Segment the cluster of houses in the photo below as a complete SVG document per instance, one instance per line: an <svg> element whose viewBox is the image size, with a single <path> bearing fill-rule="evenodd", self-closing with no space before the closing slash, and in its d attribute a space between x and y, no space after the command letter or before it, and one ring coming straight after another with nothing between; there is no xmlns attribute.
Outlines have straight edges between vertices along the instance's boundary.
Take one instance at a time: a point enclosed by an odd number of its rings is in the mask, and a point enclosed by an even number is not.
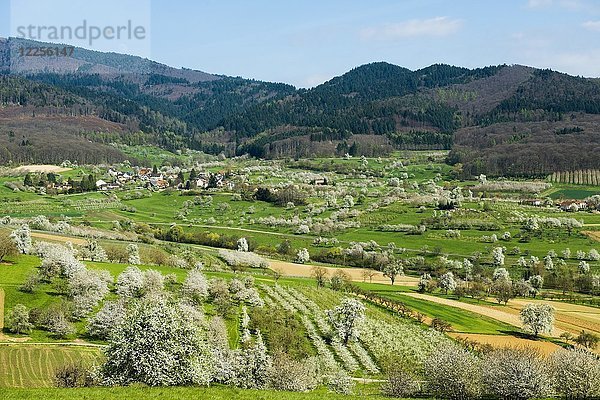
<svg viewBox="0 0 600 400"><path fill-rule="evenodd" d="M566 200L555 203L555 205L563 211L569 212L584 211L592 208L588 202L584 200ZM521 204L533 206L537 207L541 207L548 204L545 200L539 199L527 199L521 201Z"/></svg>
<svg viewBox="0 0 600 400"><path fill-rule="evenodd" d="M120 189L126 185L135 184L138 189L149 189L159 191L172 187L179 190L200 189L205 189L210 187L211 183L216 187L224 187L226 184L232 186L232 182L226 182L224 173L217 173L201 172L191 181L183 181L180 174L176 173L165 173L148 168L141 168L135 169L133 173L120 171L110 168L107 173L109 177L108 181L101 179L95 182L98 191L108 191Z"/></svg>

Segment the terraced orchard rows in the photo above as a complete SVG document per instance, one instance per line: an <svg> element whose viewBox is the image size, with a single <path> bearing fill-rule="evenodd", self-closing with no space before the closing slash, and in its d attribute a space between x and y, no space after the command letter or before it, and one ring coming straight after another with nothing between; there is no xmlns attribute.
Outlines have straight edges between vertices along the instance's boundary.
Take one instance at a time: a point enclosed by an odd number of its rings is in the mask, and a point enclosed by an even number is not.
<svg viewBox="0 0 600 400"><path fill-rule="evenodd" d="M337 292L324 288L318 289L306 287L270 286L265 284L261 286L267 306L279 306L300 316L310 339L317 352L321 367L328 371L343 370L353 375L378 375L381 371L381 363L388 357L398 357L412 364L421 364L430 352L439 344L448 339L441 334L431 329L425 329L413 322L393 316L371 305L367 305L366 319L360 327L359 339L345 344L333 335L333 328L325 311L339 304L344 297Z"/></svg>

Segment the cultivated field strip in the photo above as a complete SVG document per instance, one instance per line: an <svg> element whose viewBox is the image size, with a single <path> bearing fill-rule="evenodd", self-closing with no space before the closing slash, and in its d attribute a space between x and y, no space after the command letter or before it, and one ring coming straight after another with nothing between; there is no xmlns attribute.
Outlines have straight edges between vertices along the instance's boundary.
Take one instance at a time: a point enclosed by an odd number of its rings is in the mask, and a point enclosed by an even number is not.
<svg viewBox="0 0 600 400"><path fill-rule="evenodd" d="M350 342L347 346L343 346L339 349L340 357L346 357L350 363L356 357L362 366L362 368L370 373L375 374L380 372L375 362L368 352L363 346L359 340L354 342ZM303 304L309 311L322 333L328 333L332 328L323 311L317 304L306 296L291 287L286 288L286 289L292 297Z"/></svg>
<svg viewBox="0 0 600 400"><path fill-rule="evenodd" d="M262 289L283 307L291 311L297 312L302 315L302 319L311 340L315 346L320 357L325 365L332 366L334 359L332 351L340 362L345 370L352 373L362 369L372 374L378 373L379 369L367 351L360 342L352 342L347 345L335 340L328 346L323 338L331 335L332 328L327 320L324 312L317 304L302 294L292 288L277 286L273 288L266 286Z"/></svg>
<svg viewBox="0 0 600 400"><path fill-rule="evenodd" d="M80 362L85 365L90 365L100 358L100 353L98 349L78 347L34 345L11 345L0 345L0 387L45 387L52 386L54 374L57 368L66 365Z"/></svg>
<svg viewBox="0 0 600 400"><path fill-rule="evenodd" d="M322 337L317 331L313 323L306 314L302 314L292 305L287 302L279 293L273 290L270 286L262 285L261 288L265 293L273 299L276 304L289 311L295 313L300 313L301 315L301 319L307 331L307 333L313 344L317 352L319 360L323 368L327 370L335 370L341 368L336 360L330 348Z"/></svg>

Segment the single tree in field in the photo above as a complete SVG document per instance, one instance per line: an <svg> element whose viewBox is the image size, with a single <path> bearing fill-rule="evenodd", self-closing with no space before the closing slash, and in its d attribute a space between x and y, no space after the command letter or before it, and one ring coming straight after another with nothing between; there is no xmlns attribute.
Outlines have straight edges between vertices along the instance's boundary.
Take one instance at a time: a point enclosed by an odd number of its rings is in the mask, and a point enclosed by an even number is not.
<svg viewBox="0 0 600 400"><path fill-rule="evenodd" d="M523 308L520 313L521 320L525 329L533 333L536 337L541 333L549 333L552 331L554 322L554 308L547 304L538 304L530 303Z"/></svg>
<svg viewBox="0 0 600 400"><path fill-rule="evenodd" d="M26 306L21 304L17 304L7 315L7 326L11 332L18 334L30 332L33 327L33 325L30 321L29 311Z"/></svg>
<svg viewBox="0 0 600 400"><path fill-rule="evenodd" d="M278 267L272 269L272 273L276 286L278 282L278 281L282 276L283 275L282 270Z"/></svg>
<svg viewBox="0 0 600 400"><path fill-rule="evenodd" d="M363 268L362 274L363 282L366 282L367 279L369 279L369 283L372 283L372 280L375 275L376 275L376 271L372 269L366 268L364 270Z"/></svg>
<svg viewBox="0 0 600 400"><path fill-rule="evenodd" d="M122 323L118 325L112 333L105 351L106 361L101 370L101 375L105 382L114 384L125 385L136 383L144 384L149 386L206 385L210 380L212 359L205 334L194 321L177 307L160 298L136 301L128 311Z"/></svg>
<svg viewBox="0 0 600 400"><path fill-rule="evenodd" d="M591 350L594 350L597 346L600 339L597 335L593 334L593 333L582 330L580 334L574 339L574 342L581 346Z"/></svg>
<svg viewBox="0 0 600 400"><path fill-rule="evenodd" d="M301 248L297 253L296 258L296 262L303 264L309 262L310 260L310 255L307 249L305 248Z"/></svg>
<svg viewBox="0 0 600 400"><path fill-rule="evenodd" d="M492 284L491 290L498 302L499 303L504 303L506 306L507 302L516 296L513 289L513 285L511 281L503 279L499 279Z"/></svg>
<svg viewBox="0 0 600 400"><path fill-rule="evenodd" d="M30 227L26 224L25 224L18 228L11 233L10 237L15 244L18 250L22 254L27 254L32 244Z"/></svg>
<svg viewBox="0 0 600 400"><path fill-rule="evenodd" d="M0 262L4 260L5 257L17 254L18 252L16 245L12 238L7 233L1 232L0 235Z"/></svg>
<svg viewBox="0 0 600 400"><path fill-rule="evenodd" d="M237 244L237 250L241 252L248 252L249 250L249 246L246 238L245 237L241 237L243 238L238 239Z"/></svg>
<svg viewBox="0 0 600 400"><path fill-rule="evenodd" d="M388 277L390 280L392 285L394 285L394 283L398 275L403 275L403 267L399 260L395 260L384 267L382 273L383 271L384 276Z"/></svg>
<svg viewBox="0 0 600 400"><path fill-rule="evenodd" d="M311 277L315 279L317 284L317 287L324 287L327 281L328 273L326 269L322 267L321 267L316 266L311 269Z"/></svg>
<svg viewBox="0 0 600 400"><path fill-rule="evenodd" d="M130 243L126 248L126 249L128 256L128 263L133 265L137 265L141 264L138 245L133 243Z"/></svg>
<svg viewBox="0 0 600 400"><path fill-rule="evenodd" d="M365 306L358 300L349 298L345 298L340 305L331 310L327 310L327 314L337 336L345 345L351 340L356 340L359 336L359 327L365 317Z"/></svg>
<svg viewBox="0 0 600 400"><path fill-rule="evenodd" d="M445 291L445 294L455 289L457 285L452 272L447 272L441 276L438 283L439 287Z"/></svg>

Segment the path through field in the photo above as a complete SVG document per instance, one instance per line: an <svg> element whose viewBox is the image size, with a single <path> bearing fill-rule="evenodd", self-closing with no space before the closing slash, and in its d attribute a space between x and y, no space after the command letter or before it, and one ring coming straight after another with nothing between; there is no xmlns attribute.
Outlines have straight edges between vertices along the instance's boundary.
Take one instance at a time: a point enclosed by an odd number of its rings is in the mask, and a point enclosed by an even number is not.
<svg viewBox="0 0 600 400"><path fill-rule="evenodd" d="M305 277L311 277L311 271L314 266L294 263L277 260L269 260L270 269L280 271L284 276ZM324 267L331 277L337 270L341 270L348 274L352 281L363 282L363 268L346 268ZM415 287L418 285L419 279L414 277L406 276L399 276L394 285ZM378 271L372 271L376 273L373 277L372 282L375 283L391 284L390 280ZM367 283L369 280L367 277Z"/></svg>

